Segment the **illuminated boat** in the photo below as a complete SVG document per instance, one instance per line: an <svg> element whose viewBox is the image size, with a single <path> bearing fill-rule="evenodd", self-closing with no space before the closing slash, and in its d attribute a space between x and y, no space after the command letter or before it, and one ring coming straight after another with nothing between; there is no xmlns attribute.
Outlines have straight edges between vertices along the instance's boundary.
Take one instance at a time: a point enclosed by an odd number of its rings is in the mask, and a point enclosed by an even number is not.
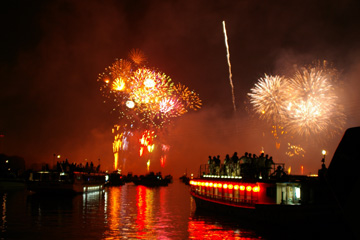
<svg viewBox="0 0 360 240"><path fill-rule="evenodd" d="M293 175L271 176L264 178L233 174L231 175L210 174L212 168L207 164L201 166L199 176L190 181L190 193L195 201L197 211L216 212L222 214L229 214L246 219L258 221L271 221L285 223L320 221L325 221L343 218L343 217L352 212L353 206L349 204L350 195L354 193L355 186L360 181L357 172L360 166L360 160L357 151L360 147L360 127L347 129L336 151L328 169L323 167L316 176ZM350 169L345 167L345 161L347 166L352 164L358 168ZM271 171L274 172L280 164L276 164Z"/></svg>
<svg viewBox="0 0 360 240"><path fill-rule="evenodd" d="M39 193L62 194L72 194L92 192L96 191L100 191L104 189L105 181L105 174L101 173L77 172L65 172L43 171L39 171L30 173L29 178L27 182L27 189L33 192Z"/></svg>

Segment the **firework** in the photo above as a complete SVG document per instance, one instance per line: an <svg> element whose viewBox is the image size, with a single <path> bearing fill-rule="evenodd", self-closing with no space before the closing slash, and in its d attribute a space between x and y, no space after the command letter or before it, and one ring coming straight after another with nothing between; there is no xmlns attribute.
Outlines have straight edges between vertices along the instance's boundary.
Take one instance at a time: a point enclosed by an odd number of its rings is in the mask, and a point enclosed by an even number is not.
<svg viewBox="0 0 360 240"><path fill-rule="evenodd" d="M304 158L305 157L305 153L306 153L304 149L299 145L294 145L289 142L288 145L288 150L285 154L289 156L290 157L296 156L300 156Z"/></svg>
<svg viewBox="0 0 360 240"><path fill-rule="evenodd" d="M153 144L154 137L155 131L145 130L142 135L140 139L139 138L140 147L139 154L140 158L142 155L143 157L144 151L148 151L150 153L154 150L155 144Z"/></svg>
<svg viewBox="0 0 360 240"><path fill-rule="evenodd" d="M113 147L114 161L114 168L116 171L119 167L119 154L121 151L125 151L128 149L129 145L129 137L133 136L131 132L126 130L126 126L114 125L112 132L114 135Z"/></svg>
<svg viewBox="0 0 360 240"><path fill-rule="evenodd" d="M140 50L138 49L134 49L132 50L131 50L129 54L129 58L136 64L139 65L145 62L146 60L145 54Z"/></svg>
<svg viewBox="0 0 360 240"><path fill-rule="evenodd" d="M334 85L337 80L337 71L328 67L327 61L325 61L321 64L319 62L313 66L306 67L296 70L295 74L290 78L265 75L265 79L261 77L249 94L251 103L255 112L260 115L260 118L265 119L276 127L283 126L284 130L292 135L303 136L314 136L323 133L333 136L341 131L345 124L345 115L343 112L343 106L339 105L339 100L335 92Z"/></svg>
<svg viewBox="0 0 360 240"><path fill-rule="evenodd" d="M181 84L181 83L177 83L179 84L174 85L174 90L176 95L178 96L182 103L184 108L181 110L180 111L181 114L185 113L187 110L185 109L191 109L195 111L201 108L202 104L202 102L198 94L193 91L188 89L189 88L184 85Z"/></svg>
<svg viewBox="0 0 360 240"><path fill-rule="evenodd" d="M116 60L112 65L105 69L106 71L98 77L98 81L102 84L100 88L107 102L112 103L112 111L118 113L118 118L126 120L129 125L148 128L162 128L165 124L170 122L170 118L177 117L187 112L188 109L195 110L201 108L201 101L197 94L186 87L176 87L169 76L155 69L144 67L139 67L126 60Z"/></svg>
<svg viewBox="0 0 360 240"><path fill-rule="evenodd" d="M227 60L229 68L229 79L231 87L232 93L232 97L234 112L236 112L235 96L234 93L234 87L232 79L231 64L230 59L230 55L228 41L227 34L226 30L225 21L222 22L223 26L223 30L225 39L225 44L227 51Z"/></svg>
<svg viewBox="0 0 360 240"><path fill-rule="evenodd" d="M145 68L141 68L136 70L133 77L132 86L133 92L132 90L131 98L135 103L140 111L145 112L151 118L155 115L160 114L160 101L172 95L172 83L170 78L164 74L160 72Z"/></svg>
<svg viewBox="0 0 360 240"><path fill-rule="evenodd" d="M289 100L287 110L288 117L285 125L289 132L295 134L302 136L307 136L326 132L332 135L342 129L345 123L345 117L342 106L338 104L339 100L335 92L331 77L324 69L315 67L310 68L305 68L296 71L295 75L289 80L289 92L292 93Z"/></svg>
<svg viewBox="0 0 360 240"><path fill-rule="evenodd" d="M146 153L151 153L155 147L153 140L156 135L155 131L162 129L168 124L172 118L178 117L190 110L198 110L201 106L201 101L199 97L195 92L180 84L175 85L169 76L162 72L156 69L144 66L139 66L146 61L143 53L139 50L132 50L129 55L130 60L117 60L100 74L97 80L100 84L100 90L105 100L103 101L111 106L111 112L115 114L120 122L115 124L113 129L114 139L113 145L114 159L114 168L117 169L120 158L119 153L128 150L132 138L136 139L135 144L140 145L139 152L140 157ZM142 132L141 138L137 138L135 132Z"/></svg>
<svg viewBox="0 0 360 240"><path fill-rule="evenodd" d="M288 98L287 82L285 78L280 76L269 76L265 74L265 78L260 78L258 83L255 84L255 87L251 89L251 93L248 94L251 99L250 101L252 104L256 113L260 114L260 117L267 120L272 123L281 123L283 118L284 118L285 112L287 106Z"/></svg>

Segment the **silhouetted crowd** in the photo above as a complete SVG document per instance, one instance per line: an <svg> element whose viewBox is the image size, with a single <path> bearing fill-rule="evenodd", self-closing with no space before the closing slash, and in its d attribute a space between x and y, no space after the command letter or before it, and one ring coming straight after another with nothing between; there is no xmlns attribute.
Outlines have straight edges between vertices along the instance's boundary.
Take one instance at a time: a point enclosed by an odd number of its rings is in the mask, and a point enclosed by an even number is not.
<svg viewBox="0 0 360 240"><path fill-rule="evenodd" d="M270 174L280 177L285 174L281 166L278 166L276 170L271 173L271 171L274 167L275 164L271 156L266 155L262 152L260 156L246 152L243 156L239 158L236 151L231 157L228 153L224 160L224 164L221 164L220 156L209 156L208 163L209 168L208 170L210 175L240 176L244 178L262 178L266 179L270 177Z"/></svg>
<svg viewBox="0 0 360 240"><path fill-rule="evenodd" d="M66 160L61 162L57 162L56 169L57 171L66 172L99 172L100 170L100 165L99 165L95 167L92 161L90 164L88 162L84 165L80 163L80 164L73 163L69 163L67 158Z"/></svg>

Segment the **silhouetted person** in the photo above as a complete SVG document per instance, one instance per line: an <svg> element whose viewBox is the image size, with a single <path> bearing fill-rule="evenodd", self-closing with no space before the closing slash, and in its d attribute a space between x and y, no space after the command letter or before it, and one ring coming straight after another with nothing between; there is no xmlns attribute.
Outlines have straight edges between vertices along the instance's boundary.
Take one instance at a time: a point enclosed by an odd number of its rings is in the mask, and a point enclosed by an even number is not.
<svg viewBox="0 0 360 240"><path fill-rule="evenodd" d="M271 156L270 159L267 154L265 157L265 171L264 178L267 178L265 179L269 178L272 167L273 164L274 166L274 163Z"/></svg>
<svg viewBox="0 0 360 240"><path fill-rule="evenodd" d="M256 154L252 154L248 155L250 156L250 171L249 171L251 179L252 178L256 178L257 174L256 175L257 171L257 158Z"/></svg>
<svg viewBox="0 0 360 240"><path fill-rule="evenodd" d="M229 154L227 154L224 160L224 173L227 175L229 175L230 171L230 165L232 165L231 160Z"/></svg>
<svg viewBox="0 0 360 240"><path fill-rule="evenodd" d="M244 156L243 156L239 159L240 169L240 174L242 177L246 177L247 175L249 163L249 159L248 152L245 152Z"/></svg>
<svg viewBox="0 0 360 240"><path fill-rule="evenodd" d="M265 167L265 163L266 159L263 152L262 154L261 152L261 154L258 159L257 162L257 174L258 178L261 174L262 178L265 174L266 176L265 169L266 171Z"/></svg>
<svg viewBox="0 0 360 240"><path fill-rule="evenodd" d="M209 174L213 174L214 168L214 160L215 156L213 159L210 155L209 157L208 163L209 169Z"/></svg>
<svg viewBox="0 0 360 240"><path fill-rule="evenodd" d="M239 175L239 166L238 161L239 163L239 158L237 154L237 152L234 152L233 156L231 157L232 165L232 170L231 170L233 175Z"/></svg>
<svg viewBox="0 0 360 240"><path fill-rule="evenodd" d="M215 172L218 176L220 172L221 159L220 161L220 156L219 154L215 160Z"/></svg>
<svg viewBox="0 0 360 240"><path fill-rule="evenodd" d="M274 174L276 178L281 178L285 176L286 174L281 166L278 166L276 170L271 174L273 176Z"/></svg>

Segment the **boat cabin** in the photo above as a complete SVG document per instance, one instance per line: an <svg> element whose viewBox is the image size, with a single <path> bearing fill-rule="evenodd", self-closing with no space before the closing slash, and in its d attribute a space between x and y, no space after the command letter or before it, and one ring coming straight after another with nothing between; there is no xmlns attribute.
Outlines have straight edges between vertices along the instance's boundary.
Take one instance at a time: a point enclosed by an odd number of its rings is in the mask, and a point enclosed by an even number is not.
<svg viewBox="0 0 360 240"><path fill-rule="evenodd" d="M192 195L202 198L206 200L218 202L224 204L236 205L246 207L254 207L258 204L297 205L313 202L314 183L318 178L305 176L287 175L283 170L285 164L274 164L272 168L266 170L265 178L260 174L264 172L260 170L258 175L255 171L248 170L248 172L242 171L240 167L236 167L232 166L232 169L226 170L228 166L221 165L214 169L208 164L201 165L198 178L195 178L190 181ZM225 172L220 170L225 168Z"/></svg>

